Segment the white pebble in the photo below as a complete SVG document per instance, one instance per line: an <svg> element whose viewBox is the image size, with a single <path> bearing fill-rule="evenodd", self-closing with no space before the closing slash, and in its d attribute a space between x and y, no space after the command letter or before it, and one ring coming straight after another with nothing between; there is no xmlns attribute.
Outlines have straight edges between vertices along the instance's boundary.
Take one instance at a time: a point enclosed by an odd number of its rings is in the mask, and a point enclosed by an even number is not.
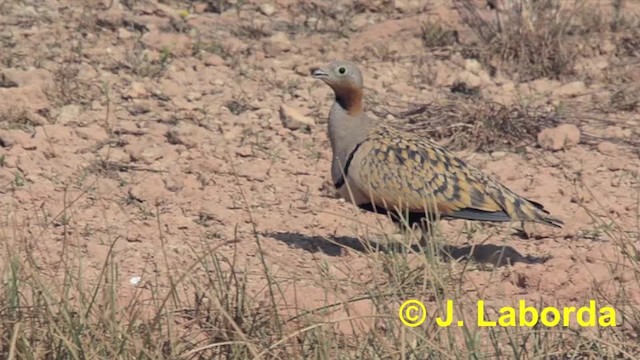
<svg viewBox="0 0 640 360"><path fill-rule="evenodd" d="M141 281L141 277L139 276L133 276L135 277L131 277L129 281L132 286L137 286L139 285Z"/></svg>

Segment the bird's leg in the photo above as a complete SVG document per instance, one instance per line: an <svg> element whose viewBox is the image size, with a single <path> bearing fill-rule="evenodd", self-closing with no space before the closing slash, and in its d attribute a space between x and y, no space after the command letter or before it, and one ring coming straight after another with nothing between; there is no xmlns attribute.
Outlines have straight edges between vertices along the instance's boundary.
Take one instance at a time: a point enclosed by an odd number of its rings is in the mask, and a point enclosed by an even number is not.
<svg viewBox="0 0 640 360"><path fill-rule="evenodd" d="M431 233L432 223L428 221L425 218L425 220L421 222L418 226L421 232L419 241L418 245L422 251L428 245L432 232Z"/></svg>
<svg viewBox="0 0 640 360"><path fill-rule="evenodd" d="M524 221L521 221L520 223L522 231L523 234L526 239L530 239L532 238L532 234L530 230L526 225Z"/></svg>
<svg viewBox="0 0 640 360"><path fill-rule="evenodd" d="M419 228L421 231L421 236L418 245L419 251L423 253L430 254L439 254L443 251L440 247L443 245L436 238L437 231L437 227L439 223L440 218L437 214L429 213L425 213L419 220Z"/></svg>
<svg viewBox="0 0 640 360"><path fill-rule="evenodd" d="M425 247L428 236L425 226L426 220L423 214L413 213L400 214L396 212L392 215L392 219L400 231L402 237L398 245L405 250L410 249Z"/></svg>
<svg viewBox="0 0 640 360"><path fill-rule="evenodd" d="M404 214L401 214L396 211L389 213L390 218L395 225L399 232L393 236L391 241L388 245L389 251L405 253L407 248L411 248L411 239L415 236L414 232L415 228L411 222L409 217Z"/></svg>

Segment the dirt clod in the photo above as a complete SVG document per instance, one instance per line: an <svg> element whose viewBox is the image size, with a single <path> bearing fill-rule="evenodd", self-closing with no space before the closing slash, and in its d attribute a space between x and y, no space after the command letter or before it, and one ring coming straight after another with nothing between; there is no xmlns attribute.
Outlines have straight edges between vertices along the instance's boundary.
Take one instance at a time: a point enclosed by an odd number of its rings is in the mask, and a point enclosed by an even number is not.
<svg viewBox="0 0 640 360"><path fill-rule="evenodd" d="M571 148L580 142L580 131L577 126L570 124L562 124L557 127L543 130L537 135L538 143L543 149L557 151Z"/></svg>
<svg viewBox="0 0 640 360"><path fill-rule="evenodd" d="M280 116L284 126L288 129L293 130L297 130L303 128L307 130L315 126L315 121L311 118L307 116L303 115L300 109L295 108L281 103L280 110Z"/></svg>

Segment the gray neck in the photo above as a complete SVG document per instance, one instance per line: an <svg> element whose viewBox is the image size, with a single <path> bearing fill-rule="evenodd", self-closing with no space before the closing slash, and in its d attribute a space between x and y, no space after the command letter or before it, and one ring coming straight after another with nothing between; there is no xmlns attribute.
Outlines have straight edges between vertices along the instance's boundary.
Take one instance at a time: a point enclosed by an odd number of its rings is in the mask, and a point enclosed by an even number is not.
<svg viewBox="0 0 640 360"><path fill-rule="evenodd" d="M329 116L328 133L333 153L332 166L332 175L335 181L337 176L341 175L342 169L350 152L360 143L364 140L373 128L377 125L378 121L367 117L363 112L356 116L350 115L338 102L334 102L331 108Z"/></svg>

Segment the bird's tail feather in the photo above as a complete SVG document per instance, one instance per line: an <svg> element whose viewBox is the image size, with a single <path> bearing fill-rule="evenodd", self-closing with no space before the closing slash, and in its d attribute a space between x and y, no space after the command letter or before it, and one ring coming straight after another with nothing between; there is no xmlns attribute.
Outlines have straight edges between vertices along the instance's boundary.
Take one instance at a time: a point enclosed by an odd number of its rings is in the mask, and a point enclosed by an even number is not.
<svg viewBox="0 0 640 360"><path fill-rule="evenodd" d="M504 211L510 216L512 220L521 221L529 221L541 223L550 226L560 228L564 224L562 220L552 216L540 203L521 197L504 187L500 187L500 192L500 204Z"/></svg>

